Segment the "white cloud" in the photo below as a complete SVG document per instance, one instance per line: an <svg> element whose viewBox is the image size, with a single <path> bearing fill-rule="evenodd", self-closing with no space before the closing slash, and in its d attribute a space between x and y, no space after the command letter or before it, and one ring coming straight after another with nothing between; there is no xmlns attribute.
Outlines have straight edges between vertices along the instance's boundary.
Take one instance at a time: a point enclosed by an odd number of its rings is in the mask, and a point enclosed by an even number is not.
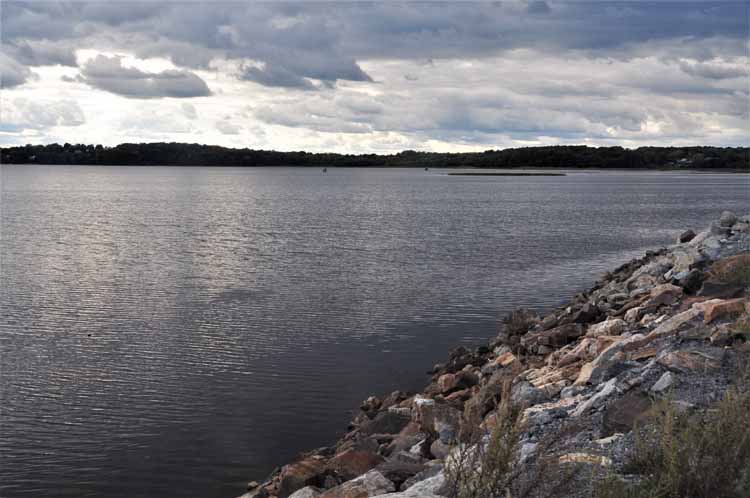
<svg viewBox="0 0 750 498"><path fill-rule="evenodd" d="M37 140L95 141L111 145L125 141L188 141L289 150L335 150L343 152L393 151L408 148L435 150L464 150L551 143L625 145L694 143L747 145L750 134L748 99L747 19L740 3L717 4L708 9L698 3L564 3L523 1L494 4L400 3L322 5L318 4L110 3L10 3L2 10L4 55L0 56L5 99L32 102L74 102L88 119L72 128L43 115L33 124ZM78 75L69 64L80 64Z"/></svg>
<svg viewBox="0 0 750 498"><path fill-rule="evenodd" d="M86 122L83 112L76 102L68 100L52 101L33 101L19 97L8 101L3 100L2 127L20 130L38 130L57 127L79 127Z"/></svg>

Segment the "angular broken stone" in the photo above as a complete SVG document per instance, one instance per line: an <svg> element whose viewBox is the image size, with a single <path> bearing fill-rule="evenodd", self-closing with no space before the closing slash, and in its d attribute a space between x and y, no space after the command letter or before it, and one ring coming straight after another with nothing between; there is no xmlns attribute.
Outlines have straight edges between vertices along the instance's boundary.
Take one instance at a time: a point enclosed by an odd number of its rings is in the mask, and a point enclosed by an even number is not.
<svg viewBox="0 0 750 498"><path fill-rule="evenodd" d="M662 394L671 388L675 383L675 376L670 372L665 372L657 381L651 388L651 391L658 394Z"/></svg>

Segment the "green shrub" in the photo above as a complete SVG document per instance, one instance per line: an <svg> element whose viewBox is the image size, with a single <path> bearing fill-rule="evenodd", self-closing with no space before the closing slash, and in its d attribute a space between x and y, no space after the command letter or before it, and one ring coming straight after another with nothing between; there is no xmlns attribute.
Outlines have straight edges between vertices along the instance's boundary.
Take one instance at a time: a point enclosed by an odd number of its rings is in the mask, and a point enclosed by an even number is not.
<svg viewBox="0 0 750 498"><path fill-rule="evenodd" d="M532 311L524 308L520 308L513 311L501 320L504 327L504 332L509 336L519 336L524 334L536 323L538 316Z"/></svg>
<svg viewBox="0 0 750 498"><path fill-rule="evenodd" d="M504 401L497 410L492 428L483 427L476 413L467 410L463 417L459 437L459 442L454 448L446 464L446 474L448 486L448 497L453 498L504 498L510 496L515 463L519 448L521 431L520 418L520 409Z"/></svg>
<svg viewBox="0 0 750 498"><path fill-rule="evenodd" d="M624 470L639 475L639 482L632 484L624 483L615 476L609 476L595 485L595 498L750 498L750 431L748 427L748 415L750 411L750 394L744 384L739 387L732 387L721 401L705 412L695 415L679 413L671 402L666 401L657 406L651 423L637 431L637 440L633 458Z"/></svg>
<svg viewBox="0 0 750 498"><path fill-rule="evenodd" d="M524 432L521 408L510 402L510 382L504 385L500 406L482 423L476 410L466 408L459 433L459 442L453 449L445 464L446 482L446 495L450 498L519 498L568 496L565 491L580 467L575 465L563 468L551 448L567 434L563 432L539 442L534 462L520 462L521 438Z"/></svg>

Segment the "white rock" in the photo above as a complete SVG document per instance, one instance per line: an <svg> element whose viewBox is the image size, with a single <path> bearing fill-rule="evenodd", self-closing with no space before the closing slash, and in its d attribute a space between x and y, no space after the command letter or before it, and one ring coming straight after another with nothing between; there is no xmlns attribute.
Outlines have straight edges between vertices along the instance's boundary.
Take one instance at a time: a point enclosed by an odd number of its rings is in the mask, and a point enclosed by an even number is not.
<svg viewBox="0 0 750 498"><path fill-rule="evenodd" d="M693 308L690 309L678 314L667 320L662 323L648 335L660 335L670 333L678 329L683 324L695 318L702 313L700 310Z"/></svg>
<svg viewBox="0 0 750 498"><path fill-rule="evenodd" d="M662 393L666 391L675 384L675 378L671 372L665 372L660 378L651 388L651 391L655 393Z"/></svg>
<svg viewBox="0 0 750 498"><path fill-rule="evenodd" d="M313 486L306 486L291 494L288 498L314 498L322 492L317 488Z"/></svg>
<svg viewBox="0 0 750 498"><path fill-rule="evenodd" d="M372 470L352 480L341 485L344 486L351 486L356 485L366 491L368 496L374 496L394 492L395 488L394 484L386 478L377 470Z"/></svg>
<svg viewBox="0 0 750 498"><path fill-rule="evenodd" d="M572 416L577 417L582 415L590 409L597 407L605 399L616 391L616 387L617 377L614 377L605 383L596 394L578 406L571 414Z"/></svg>
<svg viewBox="0 0 750 498"><path fill-rule="evenodd" d="M626 322L633 323L639 320L644 309L641 305L630 309L626 312L624 317Z"/></svg>
<svg viewBox="0 0 750 498"><path fill-rule="evenodd" d="M611 436L604 438L599 439L595 441L598 445L602 446L606 446L615 442L624 436L623 435L622 433L616 433Z"/></svg>
<svg viewBox="0 0 750 498"><path fill-rule="evenodd" d="M422 453L422 446L425 442L425 439L423 439L414 445L409 449L409 453L417 455L421 455Z"/></svg>
<svg viewBox="0 0 750 498"><path fill-rule="evenodd" d="M435 496L445 482L445 474L441 470L437 475L416 483L411 486L401 493L398 493L406 497L429 496ZM393 494L388 496L394 496Z"/></svg>
<svg viewBox="0 0 750 498"><path fill-rule="evenodd" d="M621 334L626 329L626 323L623 319L616 318L612 319L608 319L602 322L589 326L586 336L590 337L605 336L616 336Z"/></svg>
<svg viewBox="0 0 750 498"><path fill-rule="evenodd" d="M524 443L520 450L520 462L523 463L529 460L533 456L537 449L539 443Z"/></svg>

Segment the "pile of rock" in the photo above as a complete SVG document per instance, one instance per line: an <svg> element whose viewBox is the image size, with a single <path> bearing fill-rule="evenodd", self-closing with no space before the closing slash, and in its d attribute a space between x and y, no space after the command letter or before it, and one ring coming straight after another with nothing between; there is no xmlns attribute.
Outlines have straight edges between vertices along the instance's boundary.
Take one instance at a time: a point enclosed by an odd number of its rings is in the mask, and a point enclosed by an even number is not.
<svg viewBox="0 0 750 498"><path fill-rule="evenodd" d="M552 434L566 434L555 441L554 456L559 462L619 468L633 446L633 425L645 416L655 399L666 396L683 410L701 410L716 400L730 383L739 357L750 354L743 338L736 335L733 324L738 315L750 313L747 282L730 278L750 269L750 219L726 212L704 232L687 231L679 235L677 244L624 264L567 304L543 317L533 317L526 332L501 333L488 345L471 350L461 347L451 351L448 361L433 368L431 382L419 395L395 392L383 398L371 397L363 402L346 435L332 447L319 449L280 469L261 484L254 484L244 498L304 498L431 497L444 493L444 463L456 444L464 414L470 410L489 424L502 397L508 393L515 404L523 408L524 431L519 460L530 467L540 456L540 443Z"/></svg>

